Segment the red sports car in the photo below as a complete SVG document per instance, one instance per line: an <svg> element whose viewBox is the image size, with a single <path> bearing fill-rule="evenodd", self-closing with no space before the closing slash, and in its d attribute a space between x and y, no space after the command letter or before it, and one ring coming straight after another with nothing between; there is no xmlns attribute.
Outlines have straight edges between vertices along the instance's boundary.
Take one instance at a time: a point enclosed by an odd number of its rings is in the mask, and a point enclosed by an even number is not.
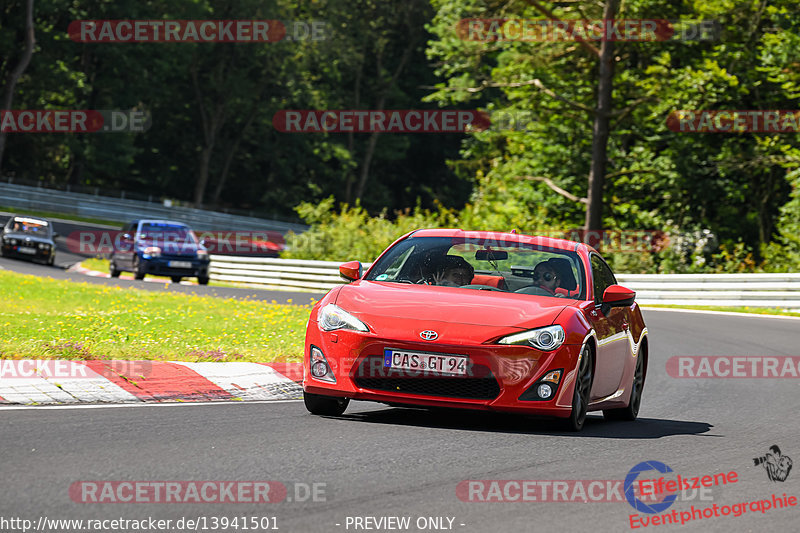
<svg viewBox="0 0 800 533"><path fill-rule="evenodd" d="M341 415L351 399L375 401L393 405L463 408L561 417L570 430L581 431L588 411L602 410L607 419L635 420L639 410L648 361L648 334L633 291L618 285L612 271L596 250L582 243L511 233L432 229L413 231L394 242L362 276L362 265L355 261L341 265L340 274L352 283L335 288L313 307L305 336L304 401L311 414Z"/></svg>

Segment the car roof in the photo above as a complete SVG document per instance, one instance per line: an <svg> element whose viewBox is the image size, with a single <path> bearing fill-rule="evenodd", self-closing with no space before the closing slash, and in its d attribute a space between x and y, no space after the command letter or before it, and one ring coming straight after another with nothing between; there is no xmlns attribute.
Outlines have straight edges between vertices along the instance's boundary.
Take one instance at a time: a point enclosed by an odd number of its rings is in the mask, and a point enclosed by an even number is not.
<svg viewBox="0 0 800 533"><path fill-rule="evenodd" d="M140 219L132 222L138 225L141 224L168 225L179 226L186 227L190 227L185 223L176 221L157 219Z"/></svg>
<svg viewBox="0 0 800 533"><path fill-rule="evenodd" d="M24 215L16 215L12 217L14 222L21 222L25 223L27 222L35 224L40 224L49 227L50 223L47 219L43 218Z"/></svg>
<svg viewBox="0 0 800 533"><path fill-rule="evenodd" d="M479 239L499 241L503 241L547 247L567 251L576 251L580 243L563 239L540 236L532 236L519 233L488 231L453 229L420 229L409 234L409 237L458 237L468 239Z"/></svg>

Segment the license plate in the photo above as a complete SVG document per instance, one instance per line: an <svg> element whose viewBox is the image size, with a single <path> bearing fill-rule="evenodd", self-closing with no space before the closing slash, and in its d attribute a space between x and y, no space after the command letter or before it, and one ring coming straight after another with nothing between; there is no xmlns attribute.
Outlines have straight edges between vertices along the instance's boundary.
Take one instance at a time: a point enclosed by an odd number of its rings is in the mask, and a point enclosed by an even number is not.
<svg viewBox="0 0 800 533"><path fill-rule="evenodd" d="M169 261L167 266L174 268L189 268L193 267L191 262L181 261Z"/></svg>
<svg viewBox="0 0 800 533"><path fill-rule="evenodd" d="M384 368L408 370L440 375L466 375L468 371L468 356L405 351L388 348L384 350Z"/></svg>
<svg viewBox="0 0 800 533"><path fill-rule="evenodd" d="M27 254L33 254L37 253L35 248L25 247L19 247L18 250L20 253Z"/></svg>

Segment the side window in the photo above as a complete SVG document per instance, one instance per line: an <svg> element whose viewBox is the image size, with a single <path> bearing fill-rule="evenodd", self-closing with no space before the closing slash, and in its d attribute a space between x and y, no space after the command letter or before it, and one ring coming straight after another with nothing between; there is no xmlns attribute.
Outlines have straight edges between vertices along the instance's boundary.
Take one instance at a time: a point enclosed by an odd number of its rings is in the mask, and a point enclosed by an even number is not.
<svg viewBox="0 0 800 533"><path fill-rule="evenodd" d="M592 274L594 289L595 301L596 305L601 303L602 296L606 288L611 285L616 284L616 279L611 270L603 260L598 255L592 255L591 258Z"/></svg>

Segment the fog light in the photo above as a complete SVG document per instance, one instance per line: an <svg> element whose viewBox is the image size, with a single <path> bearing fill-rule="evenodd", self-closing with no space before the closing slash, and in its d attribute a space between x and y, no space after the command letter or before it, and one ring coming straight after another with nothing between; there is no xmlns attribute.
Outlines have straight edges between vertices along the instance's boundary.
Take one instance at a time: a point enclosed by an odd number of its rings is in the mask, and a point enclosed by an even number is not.
<svg viewBox="0 0 800 533"><path fill-rule="evenodd" d="M311 376L316 379L333 383L336 383L336 379L330 366L321 350L317 347L312 345L310 348L310 368Z"/></svg>
<svg viewBox="0 0 800 533"><path fill-rule="evenodd" d="M541 383L537 389L537 393L541 398L546 399L552 395L553 391L551 386L546 383Z"/></svg>
<svg viewBox="0 0 800 533"><path fill-rule="evenodd" d="M311 370L313 376L319 378L324 377L328 372L328 367L326 363L320 361L313 364Z"/></svg>

